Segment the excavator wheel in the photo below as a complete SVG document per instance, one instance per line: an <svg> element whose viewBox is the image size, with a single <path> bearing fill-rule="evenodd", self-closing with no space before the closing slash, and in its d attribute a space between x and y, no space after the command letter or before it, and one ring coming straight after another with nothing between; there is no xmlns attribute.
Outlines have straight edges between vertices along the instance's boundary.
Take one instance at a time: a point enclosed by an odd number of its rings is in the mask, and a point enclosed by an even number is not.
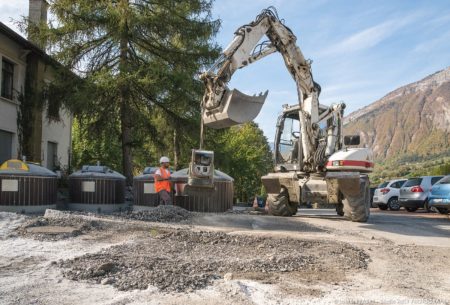
<svg viewBox="0 0 450 305"><path fill-rule="evenodd" d="M336 209L337 215L342 216L344 216L344 208L342 203L340 203L336 205Z"/></svg>
<svg viewBox="0 0 450 305"><path fill-rule="evenodd" d="M369 182L368 178L360 178L360 188L359 196L349 198L345 198L342 200L344 216L346 219L356 222L366 222L370 215L370 191Z"/></svg>
<svg viewBox="0 0 450 305"><path fill-rule="evenodd" d="M287 190L283 187L278 195L272 194L268 194L267 200L268 206L268 214L275 216L291 216L296 214L298 206L294 203L289 202L289 198Z"/></svg>

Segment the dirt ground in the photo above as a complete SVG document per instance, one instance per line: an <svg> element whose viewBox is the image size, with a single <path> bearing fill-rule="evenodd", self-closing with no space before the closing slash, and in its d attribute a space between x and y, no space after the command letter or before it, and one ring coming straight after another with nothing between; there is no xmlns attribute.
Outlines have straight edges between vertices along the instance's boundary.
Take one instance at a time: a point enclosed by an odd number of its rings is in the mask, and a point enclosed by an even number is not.
<svg viewBox="0 0 450 305"><path fill-rule="evenodd" d="M108 216L50 211L43 217L20 215L0 212L0 304L265 304L450 304L450 221L448 216L435 214L374 211L368 223L351 223L336 216L332 210L300 210L296 217L286 218L240 213L216 214L198 214L179 209L165 207L137 214Z"/></svg>

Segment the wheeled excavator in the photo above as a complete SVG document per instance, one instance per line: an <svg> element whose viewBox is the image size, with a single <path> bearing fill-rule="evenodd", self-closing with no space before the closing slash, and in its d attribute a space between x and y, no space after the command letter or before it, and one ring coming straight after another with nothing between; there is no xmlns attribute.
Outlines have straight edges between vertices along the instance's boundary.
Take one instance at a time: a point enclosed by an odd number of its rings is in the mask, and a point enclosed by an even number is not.
<svg viewBox="0 0 450 305"><path fill-rule="evenodd" d="M369 181L367 174L373 170L373 155L370 149L356 147L359 143L359 136L343 136L343 127L344 103L338 103L328 106L319 103L320 85L314 81L311 69L311 61L306 59L296 44L296 36L279 18L273 6L261 12L254 21L238 28L232 41L224 50L219 58L209 70L201 74L200 79L204 82L205 91L202 103L202 125L214 128L224 128L251 121L258 115L268 95L268 91L251 97L235 89L230 90L227 85L235 71L245 67L277 51L282 55L286 67L297 85L298 103L290 106L284 104L282 113L277 120L274 153L274 172L262 177L262 182L268 194L267 202L269 214L280 216L290 216L296 214L299 204L335 204L337 213L352 221L366 222L370 215ZM193 152L192 173L202 175L202 166L195 166L195 159L200 160ZM211 165L212 156L208 156L206 151L198 151L201 158L205 157L208 161L204 164ZM203 171L210 173L210 167L204 166ZM269 40L259 43L265 35Z"/></svg>

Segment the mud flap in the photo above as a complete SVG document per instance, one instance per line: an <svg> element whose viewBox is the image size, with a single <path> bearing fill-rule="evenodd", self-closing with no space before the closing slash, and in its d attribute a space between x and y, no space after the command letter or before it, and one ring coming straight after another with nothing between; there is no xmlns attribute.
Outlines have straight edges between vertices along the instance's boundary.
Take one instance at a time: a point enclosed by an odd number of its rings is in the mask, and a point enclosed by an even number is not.
<svg viewBox="0 0 450 305"><path fill-rule="evenodd" d="M261 93L257 96L250 96L243 93L236 89L230 90L226 90L222 99L220 107L210 110L205 110L203 114L203 119L204 125L215 129L219 129L233 126L239 124L252 121L259 113L265 101L268 94L268 90L263 94Z"/></svg>

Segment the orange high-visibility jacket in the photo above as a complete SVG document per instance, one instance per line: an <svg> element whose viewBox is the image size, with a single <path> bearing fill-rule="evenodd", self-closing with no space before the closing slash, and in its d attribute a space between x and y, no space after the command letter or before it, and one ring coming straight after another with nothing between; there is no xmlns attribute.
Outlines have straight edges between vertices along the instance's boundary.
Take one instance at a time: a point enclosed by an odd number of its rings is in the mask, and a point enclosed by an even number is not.
<svg viewBox="0 0 450 305"><path fill-rule="evenodd" d="M155 190L157 193L161 191L161 190L165 190L170 193L171 190L170 181L166 180L161 181L159 180L155 177L155 182L154 187L155 185ZM169 179L170 177L170 171L165 169L166 168L161 167L160 169L161 175L160 175L162 179Z"/></svg>

